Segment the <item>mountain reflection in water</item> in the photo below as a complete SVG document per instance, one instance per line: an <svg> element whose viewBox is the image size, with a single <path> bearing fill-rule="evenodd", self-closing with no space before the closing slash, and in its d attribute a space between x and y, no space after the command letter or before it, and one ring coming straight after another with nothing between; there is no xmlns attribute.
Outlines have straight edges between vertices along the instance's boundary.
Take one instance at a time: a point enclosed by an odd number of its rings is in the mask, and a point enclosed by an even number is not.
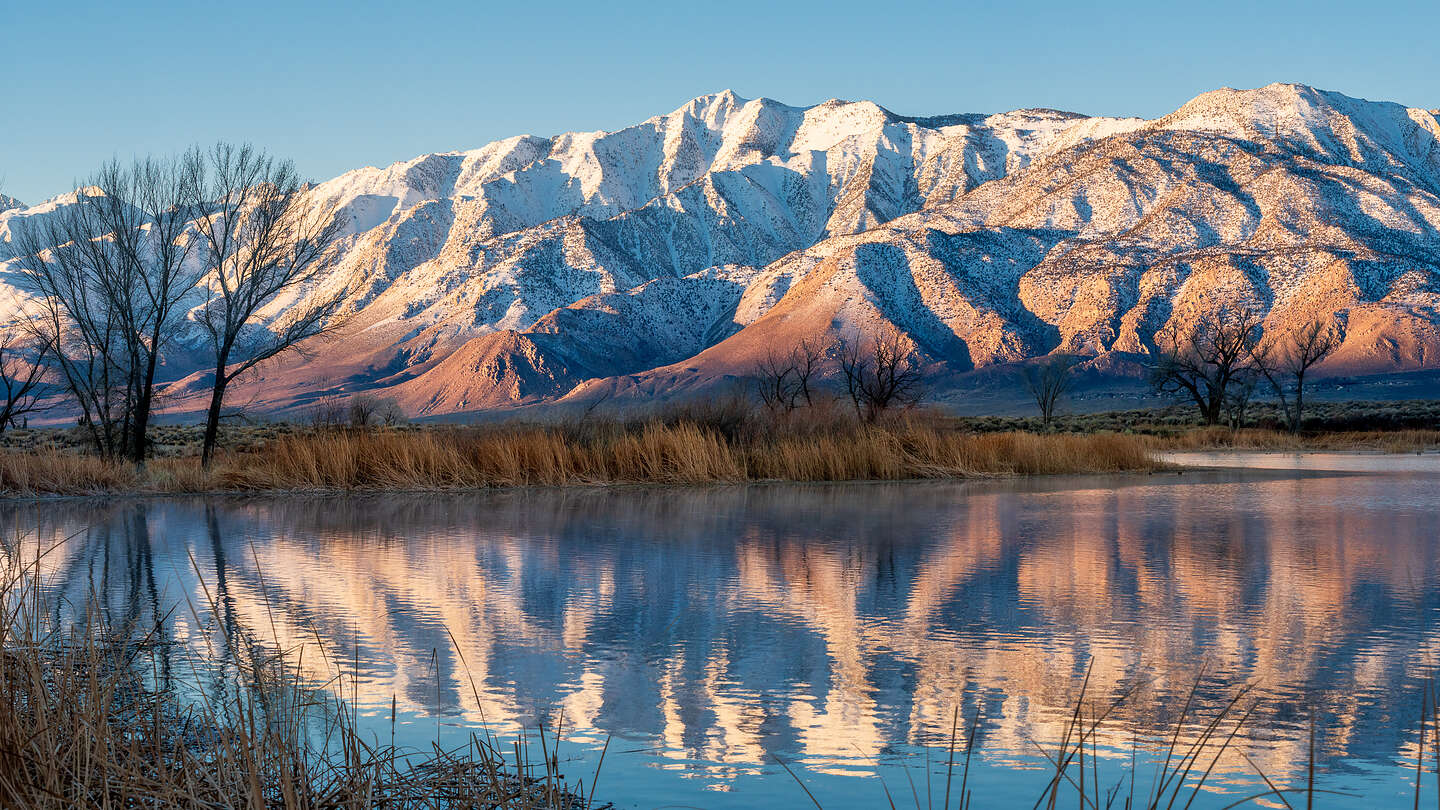
<svg viewBox="0 0 1440 810"><path fill-rule="evenodd" d="M963 719L980 713L978 789L1039 795L1037 743L1055 747L1087 671L1097 700L1140 682L1100 742L1127 759L1132 738L1164 735L1203 668L1197 700L1210 712L1251 681L1265 703L1242 734L1244 750L1275 779L1289 778L1305 762L1308 707L1320 706L1321 757L1332 783L1397 796L1413 766L1421 693L1440 652L1434 627L1440 605L1440 476L1193 473L1028 482L518 491L456 495L10 504L0 510L24 554L69 536L45 561L46 575L71 606L98 592L112 622L147 629L162 621L174 648L168 666L226 653L202 648L199 624L294 649L322 640L331 658L304 656L317 683L344 669L362 711L386 734L393 695L406 733L422 744L435 736L435 712L460 735L483 721L500 734L562 722L582 774L608 735L629 742L613 746L604 777L623 806L664 798L706 806L789 806L801 795L772 755L797 766L828 808L883 804L879 786L852 783L927 745L943 760L957 704ZM1249 787L1254 774L1238 756L1214 782L1221 791Z"/></svg>

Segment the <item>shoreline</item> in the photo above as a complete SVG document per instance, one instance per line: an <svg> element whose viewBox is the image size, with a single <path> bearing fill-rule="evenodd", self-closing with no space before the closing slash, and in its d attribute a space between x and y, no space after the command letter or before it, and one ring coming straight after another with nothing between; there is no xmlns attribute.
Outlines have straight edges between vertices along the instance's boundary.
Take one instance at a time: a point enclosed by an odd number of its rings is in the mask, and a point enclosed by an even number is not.
<svg viewBox="0 0 1440 810"><path fill-rule="evenodd" d="M222 453L208 471L192 456L151 459L142 467L52 446L32 451L0 451L0 499L119 496L465 492L529 486L602 487L633 485L691 486L769 482L816 482L998 479L1060 474L1152 471L1158 468L1146 437L1118 434L974 433L942 420L912 416L873 424L844 420L780 420L749 417L738 419L685 419L558 426L515 425L450 428L344 428L291 433Z"/></svg>
<svg viewBox="0 0 1440 810"><path fill-rule="evenodd" d="M1048 427L1035 418L973 419L918 408L886 413L865 422L835 400L789 411L763 409L738 399L691 404L638 417L598 416L570 421L501 421L470 424L410 423L279 422L225 427L216 461L209 470L200 468L198 426L158 425L151 432L154 454L143 467L95 456L78 428L34 428L0 432L0 501L195 495L214 497L369 494L458 494L533 487L707 486L764 483L822 483L937 480L958 481L1016 479L1058 475L1153 472L1171 467L1170 454L1237 453L1312 453L1415 454L1440 450L1440 436L1427 403L1410 403L1404 412L1415 420L1400 425L1379 418L1357 423L1355 408L1339 412L1323 427L1295 434L1263 426L1236 428L1177 423L1175 408L1059 417Z"/></svg>
<svg viewBox="0 0 1440 810"><path fill-rule="evenodd" d="M1134 476L1161 473L1179 474L1204 471L1227 471L1244 468L1171 465L1159 463L1153 468L1104 472L1072 471L1022 475L933 476L929 477L819 480L765 479L687 483L634 481L561 484L526 484L400 489L389 488L229 489L182 491L139 490L68 494L22 494L0 491L0 504L80 502L107 500L210 498L236 499L377 497L386 496L408 497L474 495L543 492L567 492L686 491L776 486L811 487L836 486L870 486L916 484L989 484L1025 481L1046 481L1097 476Z"/></svg>
<svg viewBox="0 0 1440 810"><path fill-rule="evenodd" d="M98 489L0 489L0 502L26 503L202 497L231 499L303 497L453 496L511 492L575 490L618 491L637 489L683 490L781 485L851 485L917 483L985 483L1066 478L1076 476L1233 471L1327 473L1352 473L1377 472L1363 469L1255 466L1229 463L1207 464L1204 457L1258 456L1269 457L1329 455L1367 459L1440 457L1440 449L1390 450L1375 446L1298 446L1281 448L1228 445L1175 449L1149 439L1140 443L1147 461L1100 469L1085 464L1036 472L992 469L945 472L931 469L891 477L807 478L755 478L676 481L664 479L586 480L436 484L400 487L381 483L260 487L254 486L203 487L165 486L175 480L149 480L133 486ZM0 454L0 464L15 461L17 454ZM170 465L194 460L152 460ZM1056 436L1025 434L1042 441ZM146 475L155 468L147 464Z"/></svg>

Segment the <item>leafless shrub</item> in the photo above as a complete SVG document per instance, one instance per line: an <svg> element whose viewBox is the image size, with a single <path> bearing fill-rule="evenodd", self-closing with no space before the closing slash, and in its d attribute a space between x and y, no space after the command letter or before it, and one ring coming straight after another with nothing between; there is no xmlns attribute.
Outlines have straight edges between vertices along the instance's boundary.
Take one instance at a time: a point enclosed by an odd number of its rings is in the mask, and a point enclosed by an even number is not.
<svg viewBox="0 0 1440 810"><path fill-rule="evenodd" d="M349 399L347 409L347 421L350 428L365 428L379 425L392 426L403 423L406 419L403 411L394 399L384 398L369 394L356 394Z"/></svg>
<svg viewBox="0 0 1440 810"><path fill-rule="evenodd" d="M360 394L351 397L348 402L347 411L347 418L350 428L365 428L373 425L378 407L378 402L374 396Z"/></svg>
<svg viewBox="0 0 1440 810"><path fill-rule="evenodd" d="M1049 430L1058 405L1072 387L1074 379L1073 369L1082 361L1078 357L1062 355L1050 358L1033 365L1026 366L1023 371L1024 384L1041 411L1042 428Z"/></svg>
<svg viewBox="0 0 1440 810"><path fill-rule="evenodd" d="M1335 324L1313 319L1283 338L1263 343L1255 349L1255 364L1269 383L1279 402L1291 434L1299 432L1303 417L1305 377L1310 369L1331 355L1342 343L1342 334Z"/></svg>
<svg viewBox="0 0 1440 810"><path fill-rule="evenodd" d="M0 433L10 426L22 426L29 415L45 408L41 400L49 392L45 377L48 370L45 361L47 346L42 339L32 337L28 340L18 327L0 328L0 398Z"/></svg>
<svg viewBox="0 0 1440 810"><path fill-rule="evenodd" d="M323 431L340 429L349 423L350 411L345 402L335 395L325 395L316 400L309 410L308 420L311 427L317 430Z"/></svg>
<svg viewBox="0 0 1440 810"><path fill-rule="evenodd" d="M730 444L754 437L760 429L753 400L745 395L743 383L737 381L731 388L711 396L689 399L667 405L656 413L631 424L637 426L651 421L669 428L692 426L719 436Z"/></svg>
<svg viewBox="0 0 1440 810"><path fill-rule="evenodd" d="M1257 365L1247 373L1240 375L1234 380L1222 401L1222 409L1226 425L1233 431L1245 426L1248 412L1260 377Z"/></svg>
<svg viewBox="0 0 1440 810"><path fill-rule="evenodd" d="M386 398L381 400L377 416L381 424L387 427L399 426L408 422L408 417L396 399Z"/></svg>
<svg viewBox="0 0 1440 810"><path fill-rule="evenodd" d="M887 327L877 335L856 335L838 338L834 349L849 396L858 416L866 421L873 422L883 413L892 408L914 406L923 396L921 369L913 359L902 335L892 327Z"/></svg>
<svg viewBox="0 0 1440 810"><path fill-rule="evenodd" d="M1218 424L1227 416L1233 425L1243 415L1259 371L1255 355L1261 329L1258 317L1248 310L1221 309L1201 316L1191 329L1182 333L1174 322L1157 336L1158 359L1151 373L1151 383L1157 393L1182 397L1194 401L1206 426Z"/></svg>
<svg viewBox="0 0 1440 810"><path fill-rule="evenodd" d="M788 353L782 355L772 350L756 365L754 373L757 391L766 408L775 411L791 412L802 404L809 406L814 402L812 384L823 363L824 355L822 351L807 340L803 340Z"/></svg>

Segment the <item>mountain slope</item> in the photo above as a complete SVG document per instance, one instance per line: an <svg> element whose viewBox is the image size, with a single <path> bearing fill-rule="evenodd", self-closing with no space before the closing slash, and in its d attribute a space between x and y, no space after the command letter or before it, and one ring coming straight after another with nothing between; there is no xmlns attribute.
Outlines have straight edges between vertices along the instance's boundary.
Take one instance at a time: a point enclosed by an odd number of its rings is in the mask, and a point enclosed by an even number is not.
<svg viewBox="0 0 1440 810"><path fill-rule="evenodd" d="M1087 117L1049 110L911 119L866 102L831 102L804 108L716 93L622 131L510 138L476 149L351 172L315 187L313 199L342 218L346 230L317 293L345 290L344 327L306 353L263 367L236 394L255 409L295 408L326 394L374 389L397 397L413 413L435 415L601 395L650 397L705 390L746 374L770 350L888 325L896 327L943 384L973 370L1057 351L1130 357L1151 352L1156 332L1221 304L1250 306L1281 332L1313 316L1335 316L1347 339L1326 370L1371 374L1440 366L1440 128L1435 111L1356 99L1295 84L1206 93L1154 121ZM0 212L0 252L9 231L66 202ZM195 376L171 389L182 410L205 381Z"/></svg>
<svg viewBox="0 0 1440 810"><path fill-rule="evenodd" d="M253 379L249 393L260 408L336 390L407 384L396 392L406 401L425 402L425 413L443 413L460 400L496 404L556 395L569 389L559 384L525 395L505 382L495 394L455 393L484 383L447 381L452 374L473 374L458 358L427 382L452 393L429 397L409 383L473 340L466 356L485 357L502 333L537 329L553 336L513 344L521 355L545 351L584 355L565 326L539 325L548 313L664 279L681 280L716 267L732 266L731 281L831 235L853 233L929 205L951 200L1036 159L1062 137L1077 142L1140 122L1087 118L1048 110L919 119L900 117L868 102L830 102L804 109L762 99L746 101L728 92L699 98L671 113L619 132L512 138L470 152L428 156L382 169L359 169L316 187L317 204L333 207L347 231L325 289L346 288L344 354L319 347L310 360L290 361ZM641 341L599 363L546 363L560 378L644 370L678 352ZM631 336L644 327L643 318L620 329ZM661 301L659 291L640 300Z"/></svg>
<svg viewBox="0 0 1440 810"><path fill-rule="evenodd" d="M696 384L693 367L712 379L745 372L770 347L890 323L903 332L922 355L955 369L1014 361L1053 351L1149 353L1155 333L1174 321L1183 327L1204 310L1221 305L1250 307L1264 314L1266 329L1283 331L1311 318L1335 316L1348 336L1341 350L1326 365L1333 371L1368 373L1440 367L1440 132L1434 114L1282 84L1255 91L1220 91L1199 97L1175 113L1131 131L1059 152L946 205L934 206L851 238L826 240L777 264L810 265L805 281L755 324L678 367L662 368L628 383L638 393Z"/></svg>

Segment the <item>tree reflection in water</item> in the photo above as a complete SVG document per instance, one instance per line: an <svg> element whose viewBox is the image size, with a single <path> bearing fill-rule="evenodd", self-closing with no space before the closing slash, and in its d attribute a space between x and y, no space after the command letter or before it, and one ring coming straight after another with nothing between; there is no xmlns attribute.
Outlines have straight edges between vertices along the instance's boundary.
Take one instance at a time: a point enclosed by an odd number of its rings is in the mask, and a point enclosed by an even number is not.
<svg viewBox="0 0 1440 810"><path fill-rule="evenodd" d="M1293 475L1238 472L990 483L518 491L431 496L10 504L3 508L23 539L14 554L75 535L46 559L49 580L66 605L82 604L93 589L113 627L162 630L165 646L212 662L207 689L230 689L227 644L264 643L294 650L321 640L334 661L348 662L358 708L387 730L392 696L402 714L401 734L434 736L437 710L449 733L464 733L483 719L496 734L563 722L575 756L590 759L609 734L630 742L605 768L631 769L623 795L732 790L729 801L787 789L772 756L802 767L827 807L872 805L879 791L850 791L844 784L920 747L948 745L953 715L982 718L977 734L980 791L1039 785L1035 743L1053 744L1062 734L1087 666L1093 695L1113 694L1143 682L1107 727L1100 747L1128 759L1131 738L1163 735L1203 665L1199 706L1217 710L1241 684L1253 683L1264 704L1242 735L1243 750L1275 778L1287 778L1305 762L1308 708L1320 706L1322 764L1336 781L1371 780L1392 791L1413 767L1421 692L1440 650L1436 632L1439 477L1420 475ZM1214 781L1221 790L1244 791L1255 780L1238 755ZM306 659L317 682L334 674L317 654ZM221 643L197 654L203 631ZM176 676L170 651L159 678Z"/></svg>

